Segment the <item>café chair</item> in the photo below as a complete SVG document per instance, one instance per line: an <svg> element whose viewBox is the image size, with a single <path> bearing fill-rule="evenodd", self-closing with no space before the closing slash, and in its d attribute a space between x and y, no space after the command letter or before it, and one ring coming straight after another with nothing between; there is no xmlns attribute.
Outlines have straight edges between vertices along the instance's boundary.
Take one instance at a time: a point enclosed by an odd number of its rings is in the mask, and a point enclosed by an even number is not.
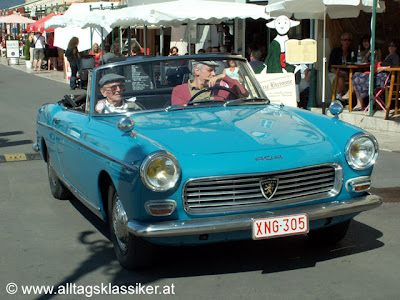
<svg viewBox="0 0 400 300"><path fill-rule="evenodd" d="M390 72L387 76L383 87L381 88L374 89L374 94L373 103L376 103L386 112L387 107L384 101L381 97L381 96L390 86L389 82L390 76ZM369 108L370 104L368 104L364 111L365 113Z"/></svg>

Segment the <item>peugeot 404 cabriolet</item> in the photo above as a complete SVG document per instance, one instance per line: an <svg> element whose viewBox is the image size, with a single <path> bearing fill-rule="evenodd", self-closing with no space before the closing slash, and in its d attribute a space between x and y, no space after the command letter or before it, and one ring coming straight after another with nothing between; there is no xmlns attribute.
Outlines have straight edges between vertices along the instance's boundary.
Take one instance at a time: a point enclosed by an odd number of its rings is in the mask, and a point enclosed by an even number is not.
<svg viewBox="0 0 400 300"><path fill-rule="evenodd" d="M361 212L380 206L381 197L368 193L371 183L371 173L378 154L378 143L371 134L337 119L305 110L271 103L265 95L246 60L237 56L208 55L124 58L93 69L89 76L87 95L66 96L57 103L43 105L39 110L37 118L37 143L33 146L42 156L47 165L50 188L54 198L70 199L73 195L109 225L116 255L121 265L129 269L143 267L151 261L154 245L193 245L226 241L280 237L302 234L315 241L334 243L342 239L348 230L351 219ZM336 116L343 108L335 101L329 109Z"/></svg>

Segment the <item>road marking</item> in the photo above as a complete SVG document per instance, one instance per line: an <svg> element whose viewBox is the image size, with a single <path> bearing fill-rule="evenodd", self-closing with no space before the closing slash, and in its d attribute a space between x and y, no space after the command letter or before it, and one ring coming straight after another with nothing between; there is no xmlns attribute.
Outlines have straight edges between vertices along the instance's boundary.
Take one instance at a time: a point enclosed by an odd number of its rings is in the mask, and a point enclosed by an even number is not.
<svg viewBox="0 0 400 300"><path fill-rule="evenodd" d="M10 154L0 155L0 163L11 162L25 161L32 160L40 160L41 158L41 157L40 153L18 153L16 154Z"/></svg>

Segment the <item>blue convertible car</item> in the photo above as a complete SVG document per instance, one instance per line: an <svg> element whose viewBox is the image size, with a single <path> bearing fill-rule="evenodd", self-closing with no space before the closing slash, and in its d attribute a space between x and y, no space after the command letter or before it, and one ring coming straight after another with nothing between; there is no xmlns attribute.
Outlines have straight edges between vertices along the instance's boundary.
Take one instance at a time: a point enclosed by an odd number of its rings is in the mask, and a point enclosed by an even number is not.
<svg viewBox="0 0 400 300"><path fill-rule="evenodd" d="M379 206L382 201L380 197L368 193L371 183L371 173L378 154L378 143L372 135L337 119L295 108L271 104L262 90L246 60L238 56L210 55L122 58L94 69L89 78L87 95L65 96L59 103L42 105L37 115L37 142L33 147L40 152L47 165L51 192L55 198L64 199L75 196L97 215L109 224L116 255L122 266L131 269L141 267L150 261L155 244L170 245L191 245L250 239L260 239L305 234L317 242L336 242L343 238L348 229L351 219L359 213ZM333 114L341 113L341 105L334 102L330 109Z"/></svg>

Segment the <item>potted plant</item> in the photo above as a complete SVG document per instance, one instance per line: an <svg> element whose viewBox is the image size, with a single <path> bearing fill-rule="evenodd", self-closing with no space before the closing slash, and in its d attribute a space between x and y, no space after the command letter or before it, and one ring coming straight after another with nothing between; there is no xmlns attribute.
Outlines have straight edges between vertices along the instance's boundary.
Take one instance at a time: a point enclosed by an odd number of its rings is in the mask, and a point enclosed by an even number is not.
<svg viewBox="0 0 400 300"><path fill-rule="evenodd" d="M25 46L24 51L26 67L30 69L31 67L32 69L32 64L30 60L30 41L28 36L25 40Z"/></svg>

